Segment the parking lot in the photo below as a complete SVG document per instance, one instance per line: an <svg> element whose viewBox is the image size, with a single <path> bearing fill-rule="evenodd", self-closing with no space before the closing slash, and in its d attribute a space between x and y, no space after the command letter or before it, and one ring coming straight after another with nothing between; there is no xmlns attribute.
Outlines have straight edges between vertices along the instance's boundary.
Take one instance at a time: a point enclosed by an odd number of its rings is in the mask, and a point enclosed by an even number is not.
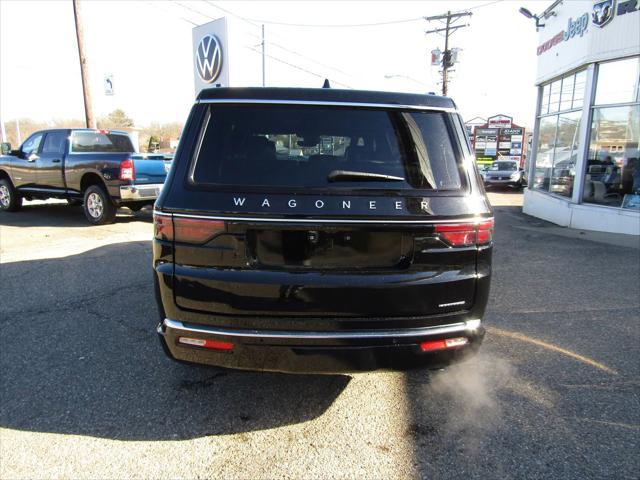
<svg viewBox="0 0 640 480"><path fill-rule="evenodd" d="M164 356L155 334L157 318L151 278L151 213L120 211L116 225L89 227L80 208L53 202L29 202L19 214L0 213L0 380L0 478L211 478L355 478L637 478L640 467L640 248L632 238L570 231L521 214L521 193L496 192L489 194L496 209L496 223L493 284L486 320L488 332L480 354L472 361L441 372L370 373L347 376L311 376L228 372L174 363Z"/></svg>

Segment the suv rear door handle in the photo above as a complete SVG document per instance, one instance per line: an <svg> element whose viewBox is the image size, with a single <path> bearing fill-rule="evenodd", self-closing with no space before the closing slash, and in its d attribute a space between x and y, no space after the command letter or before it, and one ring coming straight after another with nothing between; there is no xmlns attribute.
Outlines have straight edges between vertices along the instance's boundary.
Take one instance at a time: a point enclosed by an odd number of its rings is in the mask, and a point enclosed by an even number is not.
<svg viewBox="0 0 640 480"><path fill-rule="evenodd" d="M54 159L53 158L52 163L60 163L61 161L61 159Z"/></svg>

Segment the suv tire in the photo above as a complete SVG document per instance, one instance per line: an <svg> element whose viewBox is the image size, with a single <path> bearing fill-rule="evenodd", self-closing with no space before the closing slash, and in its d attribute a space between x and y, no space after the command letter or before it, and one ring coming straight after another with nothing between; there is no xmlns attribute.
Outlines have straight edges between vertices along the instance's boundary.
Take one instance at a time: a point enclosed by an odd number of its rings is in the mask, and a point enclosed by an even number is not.
<svg viewBox="0 0 640 480"><path fill-rule="evenodd" d="M98 185L92 185L85 191L83 204L85 215L89 222L94 225L102 225L112 223L114 222L116 214L116 208L108 195L102 187Z"/></svg>
<svg viewBox="0 0 640 480"><path fill-rule="evenodd" d="M0 210L12 212L18 211L22 205L22 197L18 193L12 184L10 180L4 178L0 180Z"/></svg>

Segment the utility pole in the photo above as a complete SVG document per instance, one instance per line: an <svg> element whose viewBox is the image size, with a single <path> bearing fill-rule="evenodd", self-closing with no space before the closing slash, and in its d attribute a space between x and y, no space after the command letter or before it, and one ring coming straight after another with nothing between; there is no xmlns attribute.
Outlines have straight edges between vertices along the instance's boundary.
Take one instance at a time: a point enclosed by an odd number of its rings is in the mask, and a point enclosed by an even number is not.
<svg viewBox="0 0 640 480"><path fill-rule="evenodd" d="M449 46L449 38L452 33L461 28L469 26L468 24L464 25L454 25L456 21L463 17L472 15L472 12L467 12L451 13L449 10L446 14L428 17L424 17L426 21L445 21L445 25L444 27L431 30L424 32L427 34L444 32L445 40L445 45L442 60L442 94L446 96L448 89L448 71L453 65L452 56L452 52Z"/></svg>
<svg viewBox="0 0 640 480"><path fill-rule="evenodd" d="M264 87L266 86L265 75L265 30L264 25L263 23L261 27L262 35L262 44L261 42L262 50L262 86Z"/></svg>
<svg viewBox="0 0 640 480"><path fill-rule="evenodd" d="M87 128L96 128L96 124L93 112L87 62L84 50L84 44L83 29L80 4L78 0L72 0L73 6L79 57L83 91L86 125Z"/></svg>

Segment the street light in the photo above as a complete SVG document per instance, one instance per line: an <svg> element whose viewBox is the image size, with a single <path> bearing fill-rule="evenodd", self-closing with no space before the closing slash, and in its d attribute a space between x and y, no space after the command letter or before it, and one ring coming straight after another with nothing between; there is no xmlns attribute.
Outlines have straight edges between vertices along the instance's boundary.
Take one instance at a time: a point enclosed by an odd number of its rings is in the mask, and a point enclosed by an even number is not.
<svg viewBox="0 0 640 480"><path fill-rule="evenodd" d="M545 25L540 23L540 18L527 9L523 7L522 6L519 10L519 11L522 15L529 19L535 19L536 30L537 29L544 27Z"/></svg>

